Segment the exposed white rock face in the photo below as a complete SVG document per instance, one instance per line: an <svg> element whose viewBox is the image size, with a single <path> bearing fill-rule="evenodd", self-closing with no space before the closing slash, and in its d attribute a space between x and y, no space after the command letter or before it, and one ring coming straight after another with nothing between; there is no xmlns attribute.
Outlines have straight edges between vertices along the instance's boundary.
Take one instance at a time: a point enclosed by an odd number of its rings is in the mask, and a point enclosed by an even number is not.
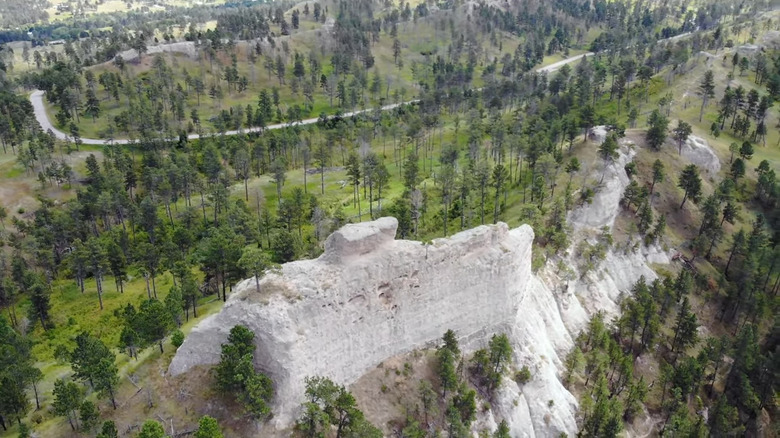
<svg viewBox="0 0 780 438"><path fill-rule="evenodd" d="M603 179L591 203L582 206L569 213L568 221L573 230L572 244L562 261L572 271L565 275L559 273L557 261L551 260L530 283L530 295L539 298L531 307L539 310L547 308L546 297L552 297L557 310L554 321L547 321L543 327L527 327L532 334L544 331L559 356L539 349L540 344L534 343L520 347L521 363L534 364L532 381L520 388L513 384L504 385L498 392L492 406L495 414L508 421L512 437L552 436L536 426L551 419L544 416L551 399L555 408L561 399L572 397L558 382L563 366L558 359L573 346L572 338L584 328L593 314L603 312L608 320L619 314L619 302L641 275L650 281L657 276L647 263L670 263L670 254L655 246L641 247L637 250L611 248L598 268L584 275L579 272L574 249L581 240L594 240L604 226L611 230L620 209L619 202L625 188L630 181L623 167L637 154L631 142L620 140L619 158L603 170ZM576 399L570 405L570 415L576 415ZM596 135L595 142L603 141L606 135ZM534 425L533 431L522 425L530 423ZM558 321L566 328L561 330Z"/></svg>
<svg viewBox="0 0 780 438"><path fill-rule="evenodd" d="M780 49L780 31L772 30L763 34L760 39L761 47L771 50L776 50Z"/></svg>
<svg viewBox="0 0 780 438"><path fill-rule="evenodd" d="M596 126L589 129L588 135L589 139L593 141L598 144L600 144L604 142L607 136L608 132L606 126Z"/></svg>
<svg viewBox="0 0 780 438"><path fill-rule="evenodd" d="M194 42L190 41L183 42L178 42L166 44L161 44L147 47L146 55L151 55L161 53L181 53L191 58L197 58L197 49ZM118 56L121 56L125 61L129 61L137 59L139 54L135 49L130 49L119 53Z"/></svg>
<svg viewBox="0 0 780 438"><path fill-rule="evenodd" d="M603 174L603 180L593 197L592 202L574 210L569 215L568 221L575 231L591 229L598 230L605 226L612 227L620 209L619 203L625 188L630 182L624 168L637 153L621 140L621 147L618 158L602 170ZM599 141L604 142L605 135Z"/></svg>
<svg viewBox="0 0 780 438"><path fill-rule="evenodd" d="M681 151L682 155L695 165L708 173L710 177L714 177L720 171L721 167L720 160L711 148L706 140L700 137L691 135L682 146Z"/></svg>
<svg viewBox="0 0 780 438"><path fill-rule="evenodd" d="M555 377L560 360L556 352L565 351L571 343L552 296L531 273L531 249L534 235L529 225L510 230L505 224L478 227L426 245L416 241L394 240L397 222L394 218L383 218L376 221L346 226L329 237L321 258L284 264L279 272L262 279L259 294L253 280L242 281L221 312L201 322L186 339L171 364L170 373L183 373L193 366L218 363L220 347L230 328L237 324L246 325L256 333L257 366L274 380L276 392L273 426L281 429L289 425L297 415L304 392L304 377L318 375L327 376L342 384L349 384L389 357L435 344L447 329L455 329L465 352L484 347L492 334L507 333L513 341L517 357L525 363L538 364L539 373L547 376L526 386L544 395L528 401L532 423L514 425L528 432L544 435L575 431L576 402ZM555 407L546 406L552 398Z"/></svg>
<svg viewBox="0 0 780 438"><path fill-rule="evenodd" d="M569 223L573 230L572 244L564 260L573 273L563 279L551 263L541 271L540 276L549 288L561 292L556 294L562 318L570 332L575 335L582 330L592 315L599 311L604 313L608 319L619 314L619 302L642 275L649 281L658 277L648 263L669 264L672 251L665 251L657 245L641 246L637 249L612 247L606 254L606 258L597 269L583 276L579 271L574 248L581 240L591 241L605 227L611 230L620 211L620 200L626 187L631 182L623 167L637 154L633 144L625 140L620 140L619 158L604 170L604 179L591 203L582 206L569 213Z"/></svg>
<svg viewBox="0 0 780 438"><path fill-rule="evenodd" d="M748 44L737 47L737 51L739 54L746 55L750 55L755 53L759 51L760 47L757 45L751 44Z"/></svg>

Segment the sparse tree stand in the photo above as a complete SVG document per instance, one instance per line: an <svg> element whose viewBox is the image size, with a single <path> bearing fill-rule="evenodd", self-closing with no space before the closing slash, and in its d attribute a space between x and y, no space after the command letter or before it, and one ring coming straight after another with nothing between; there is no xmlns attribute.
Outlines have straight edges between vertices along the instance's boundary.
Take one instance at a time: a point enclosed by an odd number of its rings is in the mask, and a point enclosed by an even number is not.
<svg viewBox="0 0 780 438"><path fill-rule="evenodd" d="M682 171L679 178L678 186L684 190L684 195L680 208L681 210L688 198L692 199L694 203L698 203L700 201L702 193L702 183L697 166L692 164L685 167Z"/></svg>
<svg viewBox="0 0 780 438"><path fill-rule="evenodd" d="M363 412L358 409L354 396L342 386L338 386L329 379L317 376L306 378L306 401L303 405L303 413L296 424L296 428L306 437L310 438L328 436L328 432L336 428L335 438L357 437L366 438L382 438L382 432L365 419Z"/></svg>
<svg viewBox="0 0 780 438"><path fill-rule="evenodd" d="M475 352L472 362L472 371L484 385L489 393L498 387L507 368L510 363L512 354L512 348L507 336L503 334L492 336L487 349L482 349Z"/></svg>

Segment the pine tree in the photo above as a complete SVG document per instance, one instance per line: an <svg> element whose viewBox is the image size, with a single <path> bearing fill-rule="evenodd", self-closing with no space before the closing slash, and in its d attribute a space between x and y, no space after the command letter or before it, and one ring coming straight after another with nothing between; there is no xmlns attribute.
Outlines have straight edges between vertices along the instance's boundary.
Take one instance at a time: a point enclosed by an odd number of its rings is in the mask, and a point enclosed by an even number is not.
<svg viewBox="0 0 780 438"><path fill-rule="evenodd" d="M461 352L459 348L457 338L454 331L448 329L444 334L442 339L443 345L441 348L450 350L455 358L459 357Z"/></svg>
<svg viewBox="0 0 780 438"><path fill-rule="evenodd" d="M114 278L116 285L116 289L121 293L123 293L124 282L127 281L127 260L121 248L115 241L111 240L106 245L106 256L109 269Z"/></svg>
<svg viewBox="0 0 780 438"><path fill-rule="evenodd" d="M255 278L256 288L257 292L260 293L260 286L259 282L265 273L265 271L272 266L270 259L264 251L255 247L245 247L242 252L241 258L238 261L240 266Z"/></svg>
<svg viewBox="0 0 780 438"><path fill-rule="evenodd" d="M134 319L133 323L134 329L138 334L144 345L158 344L161 354L163 351L163 346L162 341L172 328L174 323L170 313L163 303L155 299L151 299L143 302L140 307L138 313Z"/></svg>
<svg viewBox="0 0 780 438"><path fill-rule="evenodd" d="M750 160L754 154L754 150L753 146L749 141L745 141L740 147L739 152L740 157L745 160Z"/></svg>
<svg viewBox="0 0 780 438"><path fill-rule="evenodd" d="M143 424L137 438L164 438L166 437L164 429L162 425L156 421L152 420L146 420Z"/></svg>
<svg viewBox="0 0 780 438"><path fill-rule="evenodd" d="M254 370L254 333L245 327L238 325L232 328L228 337L228 342L222 345L221 360L215 369L217 389L226 394L234 395L242 404L248 413L257 418L266 417L270 412L269 402L273 394L272 382L267 376Z"/></svg>
<svg viewBox="0 0 780 438"><path fill-rule="evenodd" d="M697 167L693 164L692 164L685 167L681 172L678 183L678 187L682 188L685 191L683 200L680 206L681 210L688 198L692 199L694 203L698 203L701 197L702 183Z"/></svg>
<svg viewBox="0 0 780 438"><path fill-rule="evenodd" d="M99 117L101 112L99 100L97 98L92 88L88 88L86 92L86 103L84 109L85 114L93 118L93 124L98 116Z"/></svg>
<svg viewBox="0 0 780 438"><path fill-rule="evenodd" d="M223 435L217 422L213 417L207 415L202 417L199 421L198 428L195 432L194 435L195 438L223 438Z"/></svg>
<svg viewBox="0 0 780 438"><path fill-rule="evenodd" d="M697 333L698 323L696 315L691 309L689 301L687 296L683 296L682 301L677 317L674 330L674 337L671 344L671 351L683 352L688 348L694 345L697 341L698 337Z"/></svg>
<svg viewBox="0 0 780 438"><path fill-rule="evenodd" d="M119 434L114 422L109 420L110 421L106 421L102 424L101 431L95 438L118 438Z"/></svg>
<svg viewBox="0 0 780 438"><path fill-rule="evenodd" d="M502 420L499 424L497 430L493 433L493 438L510 438L511 436L509 427L506 421L507 420Z"/></svg>
<svg viewBox="0 0 780 438"><path fill-rule="evenodd" d="M494 212L493 223L497 223L500 210L500 196L501 192L504 188L508 175L506 169L503 165L499 163L494 168L492 174L492 178L491 182L493 187L495 191L494 206Z"/></svg>
<svg viewBox="0 0 780 438"><path fill-rule="evenodd" d="M656 159L653 164L652 169L652 181L650 191L651 196L654 192L654 188L656 183L663 182L665 178L665 170L663 162L658 159Z"/></svg>
<svg viewBox="0 0 780 438"><path fill-rule="evenodd" d="M83 398L83 394L80 388L75 383L61 379L55 380L53 394L54 400L52 404L53 410L57 415L66 416L73 431L79 430L78 416L77 412L81 404Z"/></svg>
<svg viewBox="0 0 780 438"><path fill-rule="evenodd" d="M682 145L689 137L692 132L692 128L690 124L681 120L678 120L678 124L673 131L674 135L674 139L678 142L678 154L681 155L681 151Z"/></svg>
<svg viewBox="0 0 780 438"><path fill-rule="evenodd" d="M704 109L707 104L709 100L715 96L714 74L712 70L707 70L704 75L700 84L699 85L699 94L702 98L702 103L700 111L699 122L703 121L702 120Z"/></svg>
<svg viewBox="0 0 780 438"><path fill-rule="evenodd" d="M616 160L619 156L617 139L615 134L609 134L603 143L599 146L598 151L599 156L604 163L604 169L602 173L601 182L603 182L604 177L606 173L608 166Z"/></svg>
<svg viewBox="0 0 780 438"><path fill-rule="evenodd" d="M646 133L646 142L654 149L659 150L666 138L669 121L667 118L656 109L651 114L649 117L648 122L649 127Z"/></svg>
<svg viewBox="0 0 780 438"><path fill-rule="evenodd" d="M81 423L81 427L83 431L90 432L97 426L99 419L99 412L96 405L92 402L88 400L84 400L79 407L79 418Z"/></svg>
<svg viewBox="0 0 780 438"><path fill-rule="evenodd" d="M29 311L30 319L34 321L36 320L40 321L41 325L44 330L48 330L52 326L49 315L50 309L49 293L46 287L39 281L35 281L29 291L31 305Z"/></svg>
<svg viewBox="0 0 780 438"><path fill-rule="evenodd" d="M644 202L639 210L639 221L637 225L639 232L646 235L653 223L653 213L651 208L649 202Z"/></svg>
<svg viewBox="0 0 780 438"><path fill-rule="evenodd" d="M722 218L720 223L721 227L725 221L731 224L735 223L739 216L739 206L735 204L730 201L728 201L724 207L722 213Z"/></svg>
<svg viewBox="0 0 780 438"><path fill-rule="evenodd" d="M437 372L440 381L440 385L442 392L442 398L445 399L448 392L454 391L457 387L458 379L456 373L456 367L455 365L456 359L452 351L447 348L441 348L437 354L438 359Z"/></svg>

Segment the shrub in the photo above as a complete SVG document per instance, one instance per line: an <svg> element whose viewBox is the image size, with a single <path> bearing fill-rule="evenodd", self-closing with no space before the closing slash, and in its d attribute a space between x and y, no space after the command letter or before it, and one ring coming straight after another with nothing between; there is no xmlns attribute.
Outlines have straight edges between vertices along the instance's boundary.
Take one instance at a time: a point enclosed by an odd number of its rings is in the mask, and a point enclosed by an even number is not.
<svg viewBox="0 0 780 438"><path fill-rule="evenodd" d="M632 162L627 163L624 168L629 178L632 178L634 174L635 176L637 173L637 167L635 161L630 161Z"/></svg>
<svg viewBox="0 0 780 438"><path fill-rule="evenodd" d="M171 338L171 342L173 346L177 348L181 346L183 343L185 336L181 330L177 330L172 333Z"/></svg>
<svg viewBox="0 0 780 438"><path fill-rule="evenodd" d="M516 381L520 384L524 384L531 380L531 374L529 369L527 366L523 366L521 370L516 373L515 377Z"/></svg>

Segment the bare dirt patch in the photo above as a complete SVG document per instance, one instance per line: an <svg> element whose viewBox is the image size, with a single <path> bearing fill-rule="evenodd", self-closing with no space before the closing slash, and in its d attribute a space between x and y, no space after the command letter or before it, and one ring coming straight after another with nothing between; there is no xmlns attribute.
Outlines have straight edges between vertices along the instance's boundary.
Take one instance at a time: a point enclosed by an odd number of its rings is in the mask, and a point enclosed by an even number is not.
<svg viewBox="0 0 780 438"><path fill-rule="evenodd" d="M242 414L243 410L235 401L221 395L212 390L213 380L209 367L197 367L185 374L175 377L167 376L167 365L174 351L169 351L165 356L138 369L131 377L138 385L131 383L129 379L124 379L117 398L119 408L114 412L109 403L103 402L101 409L107 418L115 421L120 432L133 437L146 419L153 419L163 424L168 434L174 436L193 432L201 415L208 415L218 419L226 437L234 437L257 436L259 427L249 418Z"/></svg>
<svg viewBox="0 0 780 438"><path fill-rule="evenodd" d="M386 436L398 428L398 421L405 418L407 412L415 412L419 407L418 389L421 380L435 381L434 375L435 352L431 350L417 350L409 353L388 359L374 369L368 372L351 386L351 390L367 419L385 432Z"/></svg>

